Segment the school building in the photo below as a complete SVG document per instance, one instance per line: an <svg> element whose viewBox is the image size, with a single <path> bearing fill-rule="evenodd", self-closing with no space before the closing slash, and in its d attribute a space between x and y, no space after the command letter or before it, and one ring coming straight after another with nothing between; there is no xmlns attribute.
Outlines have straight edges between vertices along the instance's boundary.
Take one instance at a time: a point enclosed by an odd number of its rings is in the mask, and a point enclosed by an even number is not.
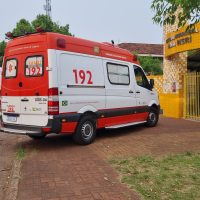
<svg viewBox="0 0 200 200"><path fill-rule="evenodd" d="M161 107L164 116L178 118L182 118L194 120L200 120L200 23L195 25L192 29L187 29L187 26L178 29L178 23L173 24L175 25L170 26L168 25L164 27L164 45L144 45L140 44L128 43L118 45L121 47L129 50L132 52L136 51L141 54L148 55L153 55L159 57L163 60L163 76L152 76L148 78L154 78L155 82L155 89L159 92ZM159 49L163 48L163 52Z"/></svg>

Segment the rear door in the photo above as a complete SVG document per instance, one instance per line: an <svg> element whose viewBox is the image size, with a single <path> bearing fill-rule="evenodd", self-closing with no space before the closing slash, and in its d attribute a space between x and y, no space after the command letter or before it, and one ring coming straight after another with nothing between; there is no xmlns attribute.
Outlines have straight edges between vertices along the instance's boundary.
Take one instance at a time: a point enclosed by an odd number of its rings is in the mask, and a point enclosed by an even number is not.
<svg viewBox="0 0 200 200"><path fill-rule="evenodd" d="M36 54L23 54L15 56L9 57L5 59L4 74L2 85L2 104L3 122L7 123L16 124L28 125L43 126L47 124L48 120L47 106L48 86L48 73L45 69L45 66L47 66L47 59L45 59L46 56L44 52L40 52Z"/></svg>
<svg viewBox="0 0 200 200"><path fill-rule="evenodd" d="M21 107L20 100L20 93L21 95L20 89L18 85L20 81L19 70L20 60L21 62L21 56L11 56L13 57L8 57L5 59L5 63L3 72L2 83L2 116L3 122L8 123L17 124L21 124L21 119L19 116Z"/></svg>
<svg viewBox="0 0 200 200"><path fill-rule="evenodd" d="M34 55L32 54L27 55L23 55L24 64L23 67L23 71L21 77L21 82L18 84L21 84L21 96L20 100L21 106L20 112L21 120L21 124L28 125L45 126L48 122L48 72L45 68L46 65L47 67L47 60L44 58L48 57L42 52L38 52L38 53Z"/></svg>

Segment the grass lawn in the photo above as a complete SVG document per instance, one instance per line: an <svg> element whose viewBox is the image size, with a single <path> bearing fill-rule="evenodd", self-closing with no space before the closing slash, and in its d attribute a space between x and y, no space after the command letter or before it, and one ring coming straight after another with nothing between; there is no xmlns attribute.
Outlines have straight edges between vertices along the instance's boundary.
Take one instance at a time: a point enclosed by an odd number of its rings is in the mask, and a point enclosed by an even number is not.
<svg viewBox="0 0 200 200"><path fill-rule="evenodd" d="M188 153L176 155L171 155L163 157L159 157L143 156L130 158L126 159L121 159L117 158L109 161L118 171L120 173L121 181L126 184L132 189L136 191L141 195L142 199L155 200L200 200L200 154L196 154L188 152Z"/></svg>

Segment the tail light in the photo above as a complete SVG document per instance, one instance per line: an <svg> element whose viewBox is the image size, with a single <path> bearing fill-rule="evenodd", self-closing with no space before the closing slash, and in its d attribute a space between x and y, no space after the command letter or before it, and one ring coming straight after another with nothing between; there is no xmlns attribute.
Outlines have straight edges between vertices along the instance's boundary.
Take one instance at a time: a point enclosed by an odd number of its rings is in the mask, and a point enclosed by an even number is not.
<svg viewBox="0 0 200 200"><path fill-rule="evenodd" d="M59 113L59 101L58 92L58 88L50 88L48 92L49 99L48 100L48 114L51 115L58 115Z"/></svg>
<svg viewBox="0 0 200 200"><path fill-rule="evenodd" d="M50 133L51 132L51 128L49 127L43 127L42 130L42 132L46 133Z"/></svg>

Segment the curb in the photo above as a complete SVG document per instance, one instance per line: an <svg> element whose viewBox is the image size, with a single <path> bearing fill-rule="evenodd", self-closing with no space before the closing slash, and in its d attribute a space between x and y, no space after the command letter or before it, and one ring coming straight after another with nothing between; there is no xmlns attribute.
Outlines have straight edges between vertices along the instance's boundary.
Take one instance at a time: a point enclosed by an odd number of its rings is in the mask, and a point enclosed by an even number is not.
<svg viewBox="0 0 200 200"><path fill-rule="evenodd" d="M8 184L8 187L5 194L5 200L15 200L17 199L18 189L19 181L21 177L20 174L21 165L22 161L20 160L14 160L13 163L10 175L10 180Z"/></svg>

